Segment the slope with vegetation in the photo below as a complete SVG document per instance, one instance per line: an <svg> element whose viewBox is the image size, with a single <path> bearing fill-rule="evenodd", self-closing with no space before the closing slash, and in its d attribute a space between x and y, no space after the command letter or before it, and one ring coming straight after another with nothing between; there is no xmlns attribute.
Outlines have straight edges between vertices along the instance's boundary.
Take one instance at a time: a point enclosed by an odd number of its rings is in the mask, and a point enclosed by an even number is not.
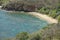
<svg viewBox="0 0 60 40"><path fill-rule="evenodd" d="M58 7L58 2L60 1L56 0L10 0L9 3L7 3L4 7L3 5L3 9L10 10L19 10L19 11L23 10L27 10L28 12L28 9L30 9L32 6L32 10L34 7L34 10L38 9L36 10L40 9L39 10L43 7L50 9L54 9ZM53 4L53 2L54 2L54 3ZM29 8L28 8L28 7L29 7Z"/></svg>

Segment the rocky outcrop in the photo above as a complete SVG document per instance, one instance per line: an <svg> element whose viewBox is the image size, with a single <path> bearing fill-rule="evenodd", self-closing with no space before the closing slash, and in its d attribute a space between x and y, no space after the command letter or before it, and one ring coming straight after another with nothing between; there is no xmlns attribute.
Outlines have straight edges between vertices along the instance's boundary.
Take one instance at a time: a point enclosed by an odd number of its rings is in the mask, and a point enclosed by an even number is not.
<svg viewBox="0 0 60 40"><path fill-rule="evenodd" d="M16 2L9 2L8 4L4 5L3 5L2 9L15 11L35 11L36 7L35 5L29 5L22 2L14 1Z"/></svg>
<svg viewBox="0 0 60 40"><path fill-rule="evenodd" d="M25 5L27 6L23 6L24 11L32 11L30 12L35 11L36 8L35 5Z"/></svg>
<svg viewBox="0 0 60 40"><path fill-rule="evenodd" d="M7 4L3 6L3 9L9 10L20 11L36 11L37 7L39 9L43 7L51 9L54 9L58 7L57 3L58 4L59 3L58 0L10 0ZM54 2L54 3L53 4L53 2Z"/></svg>

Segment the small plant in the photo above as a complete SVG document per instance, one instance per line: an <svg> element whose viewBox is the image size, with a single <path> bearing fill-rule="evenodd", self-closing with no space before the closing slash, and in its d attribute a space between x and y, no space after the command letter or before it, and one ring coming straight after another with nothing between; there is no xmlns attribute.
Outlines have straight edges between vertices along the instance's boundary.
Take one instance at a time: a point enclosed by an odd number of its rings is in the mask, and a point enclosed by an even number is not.
<svg viewBox="0 0 60 40"><path fill-rule="evenodd" d="M49 13L49 9L42 7L38 12L45 14L48 14Z"/></svg>
<svg viewBox="0 0 60 40"><path fill-rule="evenodd" d="M49 15L50 16L54 18L56 17L57 10L50 10Z"/></svg>

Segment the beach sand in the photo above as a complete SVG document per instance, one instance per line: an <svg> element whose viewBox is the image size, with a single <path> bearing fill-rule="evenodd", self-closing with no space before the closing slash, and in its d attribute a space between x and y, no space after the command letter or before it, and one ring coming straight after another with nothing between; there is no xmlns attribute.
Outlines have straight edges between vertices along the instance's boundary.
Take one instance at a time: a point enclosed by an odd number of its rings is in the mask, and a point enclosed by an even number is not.
<svg viewBox="0 0 60 40"><path fill-rule="evenodd" d="M46 20L49 24L56 23L58 23L58 20L54 19L55 18L50 17L47 15L35 12L29 12L28 14L35 16L40 19Z"/></svg>

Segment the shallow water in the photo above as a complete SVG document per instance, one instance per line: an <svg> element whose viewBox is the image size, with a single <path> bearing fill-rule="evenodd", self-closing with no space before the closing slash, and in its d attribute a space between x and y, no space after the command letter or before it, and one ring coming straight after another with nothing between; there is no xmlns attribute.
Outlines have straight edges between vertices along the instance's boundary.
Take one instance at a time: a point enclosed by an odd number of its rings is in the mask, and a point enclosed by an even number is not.
<svg viewBox="0 0 60 40"><path fill-rule="evenodd" d="M23 13L8 13L4 11L0 10L0 38L12 37L17 36L15 35L21 32L29 32L30 33L35 32L44 27L48 24L47 22L41 19L41 20L33 16Z"/></svg>

